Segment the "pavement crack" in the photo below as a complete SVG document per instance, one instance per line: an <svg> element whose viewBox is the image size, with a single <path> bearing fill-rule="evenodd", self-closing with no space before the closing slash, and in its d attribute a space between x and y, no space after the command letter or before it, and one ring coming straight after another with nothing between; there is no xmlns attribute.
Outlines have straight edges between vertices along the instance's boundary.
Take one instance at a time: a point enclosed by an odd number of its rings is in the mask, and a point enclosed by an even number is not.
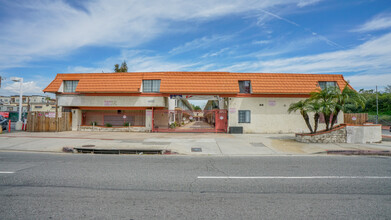
<svg viewBox="0 0 391 220"><path fill-rule="evenodd" d="M194 194L194 193L193 189L192 191L193 185L194 184L197 182L198 178L196 176L193 181L189 184L188 191L193 194Z"/></svg>
<svg viewBox="0 0 391 220"><path fill-rule="evenodd" d="M206 165L207 171L211 170L214 171L215 171L224 175L225 176L230 176L227 173L216 167L216 163L213 159L209 159L207 164Z"/></svg>

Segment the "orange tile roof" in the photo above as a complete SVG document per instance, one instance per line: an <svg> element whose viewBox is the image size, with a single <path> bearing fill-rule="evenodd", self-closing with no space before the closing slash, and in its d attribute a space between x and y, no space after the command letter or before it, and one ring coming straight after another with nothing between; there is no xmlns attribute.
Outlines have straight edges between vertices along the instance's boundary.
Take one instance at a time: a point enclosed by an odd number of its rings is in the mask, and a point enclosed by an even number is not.
<svg viewBox="0 0 391 220"><path fill-rule="evenodd" d="M161 79L160 92L172 94L234 94L239 93L238 81L245 80L251 80L252 94L308 94L317 88L318 81L336 81L339 87L342 88L347 84L342 75L320 74L300 74L278 73L241 73L219 72L134 72L130 73L90 73L68 74L58 74L54 80L42 91L56 93L64 80L80 80L75 92L86 93L139 93L143 79Z"/></svg>

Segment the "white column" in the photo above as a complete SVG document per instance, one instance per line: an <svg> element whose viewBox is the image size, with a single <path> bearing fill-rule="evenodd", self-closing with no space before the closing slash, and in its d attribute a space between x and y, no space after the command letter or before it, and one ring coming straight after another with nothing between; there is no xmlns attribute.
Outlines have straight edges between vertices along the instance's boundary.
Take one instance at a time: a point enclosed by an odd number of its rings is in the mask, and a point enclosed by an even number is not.
<svg viewBox="0 0 391 220"><path fill-rule="evenodd" d="M218 100L219 104L219 109L224 109L224 98L220 97Z"/></svg>
<svg viewBox="0 0 391 220"><path fill-rule="evenodd" d="M23 102L22 97L23 89L22 85L23 87L23 78L20 78L19 80L20 84L20 88L19 103L19 114L18 121L15 125L15 130L22 130L23 124L22 120L21 122L22 112L22 108Z"/></svg>
<svg viewBox="0 0 391 220"><path fill-rule="evenodd" d="M78 109L72 109L72 131L78 131L79 126L81 125L82 119L82 110Z"/></svg>
<svg viewBox="0 0 391 220"><path fill-rule="evenodd" d="M150 109L146 109L145 112L146 115L145 120L145 126L148 131L151 131L152 129L152 110Z"/></svg>

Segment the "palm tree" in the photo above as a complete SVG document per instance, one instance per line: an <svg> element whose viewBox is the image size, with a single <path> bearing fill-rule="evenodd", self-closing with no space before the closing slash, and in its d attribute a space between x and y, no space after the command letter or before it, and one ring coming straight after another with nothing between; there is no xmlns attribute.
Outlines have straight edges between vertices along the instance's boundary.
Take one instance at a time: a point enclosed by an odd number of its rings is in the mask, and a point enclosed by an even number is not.
<svg viewBox="0 0 391 220"><path fill-rule="evenodd" d="M322 109L320 104L319 101L315 100L312 100L308 105L308 111L310 112L314 112L314 128L313 132L316 133L318 128L319 121L320 115Z"/></svg>
<svg viewBox="0 0 391 220"><path fill-rule="evenodd" d="M347 106L347 104L351 104L356 106L356 107L360 106L365 109L365 98L360 94L354 90L349 87L347 83L342 91L339 90L335 92L335 106L334 110L333 115L334 116L331 123L331 129L336 122L337 118L337 117L340 111L345 111Z"/></svg>
<svg viewBox="0 0 391 220"><path fill-rule="evenodd" d="M336 92L335 87L328 87L330 88L322 89L324 90L319 89L315 92L312 92L311 95L310 100L319 102L320 107L320 111L323 115L325 120L326 127L326 131L330 129L329 125L330 125L331 120L330 120L334 112L335 104L334 99L336 95Z"/></svg>
<svg viewBox="0 0 391 220"><path fill-rule="evenodd" d="M303 117L308 128L309 128L310 132L310 133L314 133L313 132L309 119L308 113L308 99L306 100L300 100L299 102L293 103L289 106L288 111L288 113L299 111L300 111L300 113Z"/></svg>

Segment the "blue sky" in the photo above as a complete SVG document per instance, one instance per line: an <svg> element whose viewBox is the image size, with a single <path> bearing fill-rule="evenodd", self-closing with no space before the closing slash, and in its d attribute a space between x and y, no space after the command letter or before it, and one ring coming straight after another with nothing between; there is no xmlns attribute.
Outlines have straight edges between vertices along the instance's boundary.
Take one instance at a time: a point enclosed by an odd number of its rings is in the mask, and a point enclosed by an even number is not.
<svg viewBox="0 0 391 220"><path fill-rule="evenodd" d="M0 75L7 79L2 81L1 95L18 94L18 84L9 80L11 76L24 77L24 90L25 94L42 94L42 89L52 81L57 73L112 72L114 64L126 61L130 71L210 71L292 73L334 73L343 74L356 89L371 89L378 85L380 89L391 83L391 0L251 0L203 0L193 1L171 0L158 1L96 0L91 1L65 0L30 0L24 1L0 0Z"/></svg>

